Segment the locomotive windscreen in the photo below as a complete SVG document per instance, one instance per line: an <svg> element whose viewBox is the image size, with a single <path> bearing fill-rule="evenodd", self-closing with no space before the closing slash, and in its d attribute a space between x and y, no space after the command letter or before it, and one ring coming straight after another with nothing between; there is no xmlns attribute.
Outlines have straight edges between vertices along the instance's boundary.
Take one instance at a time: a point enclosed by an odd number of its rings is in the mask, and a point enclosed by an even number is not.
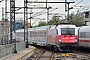
<svg viewBox="0 0 90 60"><path fill-rule="evenodd" d="M61 28L61 35L75 35L75 28Z"/></svg>

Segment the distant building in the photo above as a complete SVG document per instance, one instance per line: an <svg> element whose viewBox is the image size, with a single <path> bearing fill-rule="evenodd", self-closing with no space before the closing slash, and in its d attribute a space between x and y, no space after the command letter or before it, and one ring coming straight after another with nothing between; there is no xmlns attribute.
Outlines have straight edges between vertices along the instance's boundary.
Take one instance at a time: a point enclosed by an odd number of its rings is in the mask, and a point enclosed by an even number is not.
<svg viewBox="0 0 90 60"><path fill-rule="evenodd" d="M83 13L84 17L85 25L90 25L90 11L84 11Z"/></svg>
<svg viewBox="0 0 90 60"><path fill-rule="evenodd" d="M15 30L16 28L16 30L21 29L23 29L24 23L25 22L21 21L16 20L15 24L16 26ZM7 28L9 34L10 31L10 21L5 22L3 21L4 22L0 21L0 29L1 31L3 27L4 29L4 23L7 24ZM30 23L28 23L28 27L30 27Z"/></svg>

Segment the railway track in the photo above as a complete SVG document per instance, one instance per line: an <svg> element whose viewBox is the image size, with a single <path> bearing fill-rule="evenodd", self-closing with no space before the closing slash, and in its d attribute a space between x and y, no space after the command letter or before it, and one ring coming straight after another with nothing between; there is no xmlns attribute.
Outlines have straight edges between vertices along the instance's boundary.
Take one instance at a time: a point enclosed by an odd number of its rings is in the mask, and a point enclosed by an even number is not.
<svg viewBox="0 0 90 60"><path fill-rule="evenodd" d="M34 54L29 58L26 60L54 60L53 57L54 57L54 53L47 51L42 50L42 51L39 52L41 53L36 53Z"/></svg>
<svg viewBox="0 0 90 60"><path fill-rule="evenodd" d="M56 53L49 51L44 50L46 49L42 50L44 49L36 49L36 50L35 54L34 54L27 59L28 60L90 60L90 53L78 51L76 51L73 53L60 53L62 52L58 53Z"/></svg>
<svg viewBox="0 0 90 60"><path fill-rule="evenodd" d="M78 51L77 51L73 53L69 53L71 58L74 58L84 60L90 60L90 53Z"/></svg>

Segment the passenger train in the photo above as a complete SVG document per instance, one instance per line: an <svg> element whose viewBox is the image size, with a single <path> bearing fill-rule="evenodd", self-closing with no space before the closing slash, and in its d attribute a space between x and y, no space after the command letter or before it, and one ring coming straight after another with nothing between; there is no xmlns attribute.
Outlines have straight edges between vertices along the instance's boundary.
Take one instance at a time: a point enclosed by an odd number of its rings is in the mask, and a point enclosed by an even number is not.
<svg viewBox="0 0 90 60"><path fill-rule="evenodd" d="M62 24L60 25L54 25L48 26L44 26L33 28L28 28L28 42L29 44L38 45L46 47L51 47L52 48L53 46L54 49L58 49L62 51L72 51L78 48L78 30L75 25L67 24ZM23 34L24 30L25 29L19 29L21 30L17 30L16 33L16 39L19 39L17 40L22 41L24 36L24 32Z"/></svg>
<svg viewBox="0 0 90 60"><path fill-rule="evenodd" d="M90 49L90 26L83 26L79 28L79 49L86 49L84 48L89 49Z"/></svg>

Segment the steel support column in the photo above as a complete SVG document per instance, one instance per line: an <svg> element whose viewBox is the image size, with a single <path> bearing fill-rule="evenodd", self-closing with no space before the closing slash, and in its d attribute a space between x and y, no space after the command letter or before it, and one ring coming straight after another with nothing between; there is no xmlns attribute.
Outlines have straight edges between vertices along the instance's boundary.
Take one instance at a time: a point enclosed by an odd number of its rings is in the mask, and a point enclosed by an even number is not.
<svg viewBox="0 0 90 60"><path fill-rule="evenodd" d="M16 39L15 32L16 34L15 27L15 0L10 0L10 38L11 42L13 45L13 53L17 53L16 46Z"/></svg>
<svg viewBox="0 0 90 60"><path fill-rule="evenodd" d="M68 12L67 17L68 15L68 21L69 19L69 9L70 11L69 4L71 3L67 3L68 5Z"/></svg>
<svg viewBox="0 0 90 60"><path fill-rule="evenodd" d="M4 43L4 8L2 6L2 46Z"/></svg>
<svg viewBox="0 0 90 60"><path fill-rule="evenodd" d="M6 14L7 10L7 0L5 0L5 34L4 32L5 40L6 41L5 44L8 44L8 26L7 21L8 23L7 12Z"/></svg>
<svg viewBox="0 0 90 60"><path fill-rule="evenodd" d="M32 10L31 8L30 13L30 28L32 28L32 23L31 25L32 20L31 22L32 16L31 18Z"/></svg>
<svg viewBox="0 0 90 60"><path fill-rule="evenodd" d="M28 12L27 8L28 10L27 5L27 0L24 0L24 40L26 43L26 48L30 47L28 45Z"/></svg>

